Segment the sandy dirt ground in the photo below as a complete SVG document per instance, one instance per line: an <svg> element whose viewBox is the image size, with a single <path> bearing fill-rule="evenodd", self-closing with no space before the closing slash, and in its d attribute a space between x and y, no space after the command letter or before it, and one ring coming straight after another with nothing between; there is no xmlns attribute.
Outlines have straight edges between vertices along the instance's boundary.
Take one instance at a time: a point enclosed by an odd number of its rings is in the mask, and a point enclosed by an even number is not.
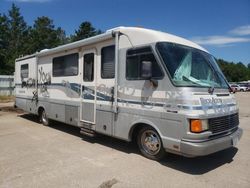
<svg viewBox="0 0 250 188"><path fill-rule="evenodd" d="M59 123L54 123L48 127L40 125L35 116L23 113L23 111L12 109L13 103L8 103L0 104L0 187L3 188L7 187L12 188L18 187L23 188L35 187L39 188L50 187L80 187L95 188L122 187L126 188L131 187L190 187L194 188L207 187L226 187L239 188L243 187L250 188L250 92L246 93L237 93L236 96L240 110L240 125L244 131L242 138L236 147L204 157L194 158L187 158L171 154L160 162L152 161L145 158L138 153L137 149L132 143L128 143L108 137L102 136L93 139L82 137L79 133L79 129L74 127Z"/></svg>

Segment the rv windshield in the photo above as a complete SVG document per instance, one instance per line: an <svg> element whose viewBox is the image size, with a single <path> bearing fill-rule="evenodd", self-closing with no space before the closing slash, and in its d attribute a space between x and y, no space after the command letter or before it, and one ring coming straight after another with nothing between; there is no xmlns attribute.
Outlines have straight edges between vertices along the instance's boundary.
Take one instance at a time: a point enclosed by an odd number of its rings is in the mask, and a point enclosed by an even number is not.
<svg viewBox="0 0 250 188"><path fill-rule="evenodd" d="M156 47L166 66L173 82L177 86L205 87L228 88L228 86L223 75L216 62L212 55L202 51L194 48L172 43L165 42L157 43Z"/></svg>

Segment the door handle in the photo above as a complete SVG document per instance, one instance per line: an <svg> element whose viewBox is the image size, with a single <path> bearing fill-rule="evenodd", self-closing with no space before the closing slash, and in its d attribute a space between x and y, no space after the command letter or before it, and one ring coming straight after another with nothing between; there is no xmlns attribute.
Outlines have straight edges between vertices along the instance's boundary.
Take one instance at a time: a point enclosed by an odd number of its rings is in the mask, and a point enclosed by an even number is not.
<svg viewBox="0 0 250 188"><path fill-rule="evenodd" d="M114 87L111 87L111 100L113 104L114 101Z"/></svg>

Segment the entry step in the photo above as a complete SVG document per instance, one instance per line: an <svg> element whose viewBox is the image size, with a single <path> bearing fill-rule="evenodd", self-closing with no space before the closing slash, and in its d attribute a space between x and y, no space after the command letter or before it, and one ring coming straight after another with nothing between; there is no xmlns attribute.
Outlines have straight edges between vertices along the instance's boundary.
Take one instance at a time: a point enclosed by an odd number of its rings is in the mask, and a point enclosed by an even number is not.
<svg viewBox="0 0 250 188"><path fill-rule="evenodd" d="M93 137L97 136L96 135L95 131L91 130L87 128L83 128L83 126L80 131L80 133L86 136Z"/></svg>

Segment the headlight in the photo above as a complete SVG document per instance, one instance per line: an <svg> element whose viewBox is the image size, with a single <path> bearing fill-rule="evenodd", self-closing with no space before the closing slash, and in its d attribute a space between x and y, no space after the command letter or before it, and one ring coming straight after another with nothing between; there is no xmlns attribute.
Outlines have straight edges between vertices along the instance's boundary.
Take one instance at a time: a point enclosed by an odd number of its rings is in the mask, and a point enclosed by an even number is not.
<svg viewBox="0 0 250 188"><path fill-rule="evenodd" d="M206 120L195 119L191 119L190 122L190 131L194 133L198 133L208 130L208 121Z"/></svg>

